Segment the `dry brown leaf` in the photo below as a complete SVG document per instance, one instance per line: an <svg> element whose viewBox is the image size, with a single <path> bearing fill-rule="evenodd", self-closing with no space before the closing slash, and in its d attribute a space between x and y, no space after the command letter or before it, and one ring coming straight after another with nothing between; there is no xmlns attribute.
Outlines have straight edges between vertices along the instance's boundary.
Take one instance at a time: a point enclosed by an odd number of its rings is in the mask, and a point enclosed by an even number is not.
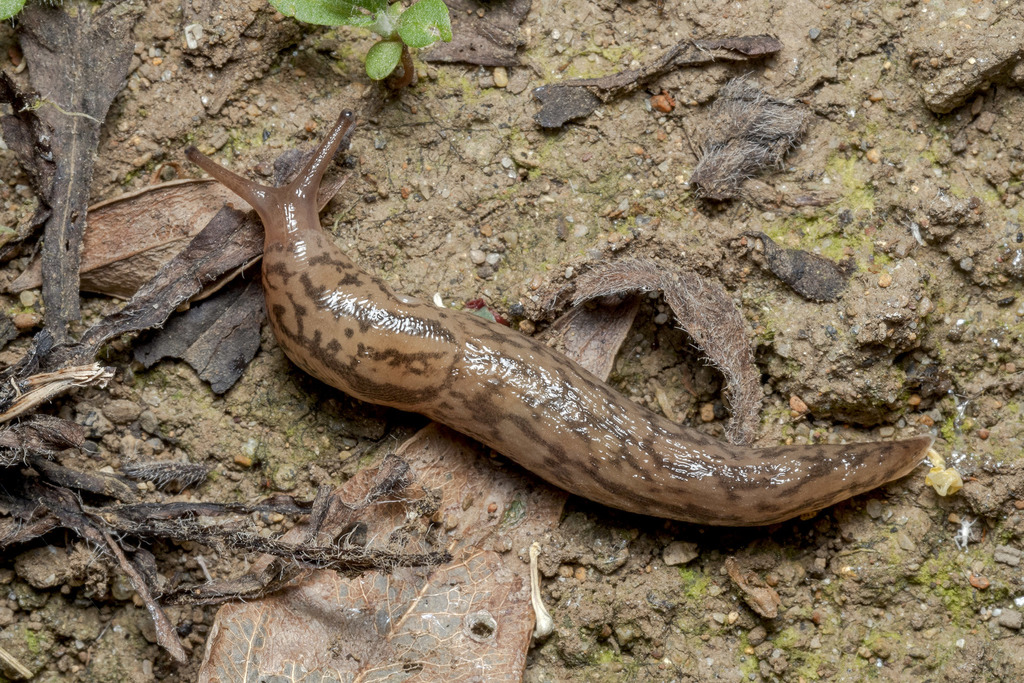
<svg viewBox="0 0 1024 683"><path fill-rule="evenodd" d="M181 251L227 202L242 211L250 211L250 207L221 184L210 179L174 181L153 186L93 205L88 210L88 227L84 236L80 273L82 290L128 299L165 264ZM42 285L40 262L37 258L8 288L15 293Z"/></svg>
<svg viewBox="0 0 1024 683"><path fill-rule="evenodd" d="M428 574L420 570L397 570L390 576L374 573L347 580L333 572L316 572L304 584L259 601L226 606L217 615L200 681L243 681L242 671L295 678L384 680L391 676L405 676L405 681L468 680L519 680L533 624L525 559L530 542L542 537L558 519L565 496L503 460L488 457L481 446L434 423L401 446L397 454L412 466L416 486L441 496L440 507L434 518L449 540L453 562ZM404 507L395 505L368 507L361 517L402 514ZM370 527L381 530L402 521L374 518ZM521 558L500 554L509 548Z"/></svg>

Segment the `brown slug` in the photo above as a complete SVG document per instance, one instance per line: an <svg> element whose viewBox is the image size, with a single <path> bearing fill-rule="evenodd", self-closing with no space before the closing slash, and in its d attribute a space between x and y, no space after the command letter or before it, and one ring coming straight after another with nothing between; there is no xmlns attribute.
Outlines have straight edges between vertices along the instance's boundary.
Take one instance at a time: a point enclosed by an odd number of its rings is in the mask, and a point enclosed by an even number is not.
<svg viewBox="0 0 1024 683"><path fill-rule="evenodd" d="M363 270L338 249L320 225L316 195L322 176L355 121L354 114L346 110L296 179L281 188L265 187L237 176L190 147L185 155L257 209L266 229L262 279L270 323L287 356L310 375L361 400L422 414L472 437L557 486L594 501L627 511L703 524L735 526L768 525L821 509L910 473L922 460L933 440L929 435L902 441L835 445L798 445L754 449L723 444L705 434L679 426L639 406L557 352L513 330L471 315L392 293L380 279Z"/></svg>

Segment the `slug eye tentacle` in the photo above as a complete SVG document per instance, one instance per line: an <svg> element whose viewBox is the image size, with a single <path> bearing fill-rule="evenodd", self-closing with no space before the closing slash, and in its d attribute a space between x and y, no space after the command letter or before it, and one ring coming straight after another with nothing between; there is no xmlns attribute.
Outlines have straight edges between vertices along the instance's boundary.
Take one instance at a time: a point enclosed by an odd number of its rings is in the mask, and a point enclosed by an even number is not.
<svg viewBox="0 0 1024 683"><path fill-rule="evenodd" d="M315 197L321 181L326 171L342 143L346 141L354 127L356 120L355 114L350 110L343 110L328 134L318 147L309 161L287 188L297 196Z"/></svg>
<svg viewBox="0 0 1024 683"><path fill-rule="evenodd" d="M276 203L273 199L275 188L271 188L249 180L225 168L202 153L195 146L190 146L185 151L186 158L204 170L210 175L248 203L260 213L261 217L266 215Z"/></svg>
<svg viewBox="0 0 1024 683"><path fill-rule="evenodd" d="M255 208L262 217L269 216L278 205L282 204L281 198L285 195L301 197L315 197L321 181L337 150L353 130L356 119L355 114L349 110L345 110L340 115L328 135L318 147L309 161L292 182L283 188L268 187L247 179L225 168L202 153L192 145L185 150L186 158L201 168Z"/></svg>

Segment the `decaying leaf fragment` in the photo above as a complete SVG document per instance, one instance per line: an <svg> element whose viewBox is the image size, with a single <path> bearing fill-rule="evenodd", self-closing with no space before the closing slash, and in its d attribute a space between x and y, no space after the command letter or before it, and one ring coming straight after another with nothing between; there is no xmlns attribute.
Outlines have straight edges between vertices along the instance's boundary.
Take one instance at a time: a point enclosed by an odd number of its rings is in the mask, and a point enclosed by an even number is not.
<svg viewBox="0 0 1024 683"><path fill-rule="evenodd" d="M827 258L802 250L781 248L763 232L745 232L742 236L759 240L763 245L763 264L780 279L788 284L799 294L807 299L818 302L832 302L838 299L847 285L848 273Z"/></svg>
<svg viewBox="0 0 1024 683"><path fill-rule="evenodd" d="M717 99L711 107L709 133L701 148L701 157L689 181L696 197L719 201L731 199L740 193L743 182L767 169L780 166L784 155L792 148L806 128L809 118L807 111L792 104L772 97L762 90L750 79L738 78L732 80L722 88Z"/></svg>
<svg viewBox="0 0 1024 683"><path fill-rule="evenodd" d="M227 202L245 212L251 208L221 184L209 179L188 179L159 184L93 205L88 209L88 227L83 238L80 272L81 290L128 299L166 263L184 248ZM42 285L40 260L34 260L22 274L10 284L9 291L16 293Z"/></svg>
<svg viewBox="0 0 1024 683"><path fill-rule="evenodd" d="M668 268L651 261L636 259L623 259L594 270L579 279L575 303L596 297L632 291L661 291L680 325L692 338L708 359L725 377L727 385L726 391L732 410L732 417L727 428L727 437L732 443L749 444L757 434L762 396L759 373L754 362L753 349L744 319L720 283L700 276L692 271Z"/></svg>
<svg viewBox="0 0 1024 683"><path fill-rule="evenodd" d="M201 301L182 314L172 317L164 328L135 346L134 357L148 369L163 358L172 357L182 359L194 369L203 380L209 382L214 393L222 394L233 386L257 352L260 341L260 328L265 317L263 293L258 279L232 283L216 297Z"/></svg>
<svg viewBox="0 0 1024 683"><path fill-rule="evenodd" d="M753 571L744 571L734 557L728 557L725 561L725 567L731 579L742 592L745 602L758 614L766 618L773 619L778 616L778 610L781 605L781 599L776 591L770 586Z"/></svg>

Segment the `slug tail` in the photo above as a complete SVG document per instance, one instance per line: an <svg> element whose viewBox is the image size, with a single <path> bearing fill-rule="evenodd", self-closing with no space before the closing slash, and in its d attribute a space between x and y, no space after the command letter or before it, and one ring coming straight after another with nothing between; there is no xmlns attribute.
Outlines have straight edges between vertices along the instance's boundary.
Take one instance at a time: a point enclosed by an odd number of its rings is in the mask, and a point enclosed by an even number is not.
<svg viewBox="0 0 1024 683"><path fill-rule="evenodd" d="M908 475L920 465L935 440L930 436L922 436L899 441L860 443L842 446L804 447L783 447L753 452L769 458L775 453L788 461L784 469L803 472L803 476L773 487L765 487L772 492L761 497L756 495L738 510L729 511L743 517L742 521L734 519L723 523L729 526L751 526L771 524L820 510Z"/></svg>
<svg viewBox="0 0 1024 683"><path fill-rule="evenodd" d="M349 110L344 110L340 115L329 133L315 151L311 159L288 187L298 195L311 197L315 196L325 172L329 166L341 144L345 141L356 122L355 114Z"/></svg>
<svg viewBox="0 0 1024 683"><path fill-rule="evenodd" d="M266 187L242 177L225 168L200 152L193 145L184 150L186 158L204 170L211 176L247 202L260 213L261 217L268 215L277 204L275 188Z"/></svg>

